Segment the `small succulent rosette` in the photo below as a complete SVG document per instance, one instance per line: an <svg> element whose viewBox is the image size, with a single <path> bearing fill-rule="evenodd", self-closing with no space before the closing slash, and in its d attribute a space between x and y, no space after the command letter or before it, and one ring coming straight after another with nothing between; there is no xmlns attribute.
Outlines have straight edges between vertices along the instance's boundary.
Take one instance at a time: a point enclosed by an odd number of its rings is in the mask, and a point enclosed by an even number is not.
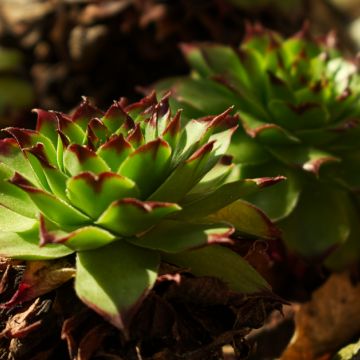
<svg viewBox="0 0 360 360"><path fill-rule="evenodd" d="M282 228L284 240L289 249L310 259L323 258L332 253L327 262L329 266L339 268L357 260L360 252L360 225L354 193L359 190L360 180L357 169L360 163L360 129L359 124L360 102L360 79L355 61L346 60L334 47L335 38L330 35L325 39L317 40L312 39L305 28L293 37L284 40L280 35L257 26L249 26L246 38L238 49L216 44L197 44L183 45L182 49L192 69L191 76L165 80L158 84L158 90L172 88L171 108L184 108L184 115L189 118L218 113L233 104L242 124L233 137L229 152L237 163L242 177L274 176L280 174L286 176L287 181L269 189L260 195L254 194L246 198L264 210Z"/></svg>
<svg viewBox="0 0 360 360"><path fill-rule="evenodd" d="M182 124L180 111L172 117L166 96L159 103L153 94L134 104L126 105L123 99L114 103L105 113L92 106L86 98L71 116L56 112L37 110L38 119L36 130L13 128L4 129L13 137L0 141L0 255L16 259L35 260L57 259L76 253L75 289L80 299L119 328L126 328L133 314L156 281L160 262L164 261L189 270L198 276L214 276L223 280L232 291L245 294L269 291L269 285L239 254L220 244L230 245L242 237L271 239L278 236L278 231L267 217L258 209L240 198L278 181L282 178L239 179L238 172L225 153L238 126L238 117L229 114L230 110L216 116L210 116Z"/></svg>

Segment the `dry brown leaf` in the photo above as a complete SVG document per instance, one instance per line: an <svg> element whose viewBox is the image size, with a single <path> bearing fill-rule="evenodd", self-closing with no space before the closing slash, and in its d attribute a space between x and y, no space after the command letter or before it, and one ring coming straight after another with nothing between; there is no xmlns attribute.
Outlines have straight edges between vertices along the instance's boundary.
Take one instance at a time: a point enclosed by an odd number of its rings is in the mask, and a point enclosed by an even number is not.
<svg viewBox="0 0 360 360"><path fill-rule="evenodd" d="M18 289L11 299L3 305L8 306L13 306L19 303L29 301L37 297L45 294L57 288L75 276L75 269L65 262L63 261L28 261L25 271Z"/></svg>
<svg viewBox="0 0 360 360"><path fill-rule="evenodd" d="M1 332L0 337L5 336L11 338L21 338L25 336L30 332L38 328L41 324L41 320L33 322L30 321L34 314L38 309L40 303L40 299L38 297L25 311L18 313L9 319L9 320L6 324L5 329Z"/></svg>
<svg viewBox="0 0 360 360"><path fill-rule="evenodd" d="M311 301L299 307L295 317L296 326L296 330L292 340L282 356L280 360L301 360L326 359L328 354L334 351L344 344L350 341L354 336L360 332L360 284L352 284L349 274L343 273L341 274L332 274L323 286L314 292Z"/></svg>

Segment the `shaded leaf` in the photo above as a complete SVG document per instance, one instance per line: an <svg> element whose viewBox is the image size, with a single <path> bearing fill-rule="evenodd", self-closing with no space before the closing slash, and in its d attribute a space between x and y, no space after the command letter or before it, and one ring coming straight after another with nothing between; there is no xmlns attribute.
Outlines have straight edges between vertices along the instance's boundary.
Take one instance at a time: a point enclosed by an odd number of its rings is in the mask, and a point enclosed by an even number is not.
<svg viewBox="0 0 360 360"><path fill-rule="evenodd" d="M67 171L73 176L85 171L90 171L96 174L98 173L110 171L110 169L104 160L93 151L86 147L77 144L73 144L66 149L64 153L64 165Z"/></svg>
<svg viewBox="0 0 360 360"><path fill-rule="evenodd" d="M164 220L157 226L147 232L137 239L133 239L129 240L135 245L156 250L160 250L165 252L174 253L181 252L189 249L214 243L231 243L230 235L234 232L234 230L231 225L217 223L203 224L189 223L180 221L170 220Z"/></svg>
<svg viewBox="0 0 360 360"><path fill-rule="evenodd" d="M337 190L324 184L318 184L314 183L309 185L303 190L298 203L291 215L277 224L283 230L283 240L290 249L307 257L323 256L330 250L343 243L348 239L350 233L349 212L348 208L352 206L349 199L348 194L341 190Z"/></svg>
<svg viewBox="0 0 360 360"><path fill-rule="evenodd" d="M272 239L280 237L280 231L260 209L249 203L241 200L238 200L225 207L207 217L210 221L225 221L232 224L236 230L242 233L256 237Z"/></svg>
<svg viewBox="0 0 360 360"><path fill-rule="evenodd" d="M127 198L121 200L115 201L106 209L96 222L96 224L100 225L123 236L132 236L142 232L155 225L165 217L173 213L182 210L178 205L174 203L142 201L132 198Z"/></svg>
<svg viewBox="0 0 360 360"><path fill-rule="evenodd" d="M74 251L61 244L50 244L45 247L39 247L39 238L37 229L36 229L28 234L21 234L21 235L9 232L0 232L0 252L1 256L15 259L30 260L39 260L54 259L64 257L72 253Z"/></svg>
<svg viewBox="0 0 360 360"><path fill-rule="evenodd" d="M135 197L135 198L139 196L139 191L137 185L131 180L122 176L110 172L106 172L96 175L90 172L83 172L67 180L66 191L68 198L74 206L93 218L97 219L103 212L113 201L123 199L121 198Z"/></svg>
<svg viewBox="0 0 360 360"><path fill-rule="evenodd" d="M156 252L139 248L122 241L117 242L96 250L91 251L79 252L77 259L77 272L75 282L75 289L78 296L84 303L117 327L125 331L132 317L140 304L154 284L157 276L157 269L160 261L159 256Z"/></svg>
<svg viewBox="0 0 360 360"><path fill-rule="evenodd" d="M140 191L141 197L142 199L146 199L164 180L169 173L171 150L170 145L160 138L159 138L140 147L134 152L126 158L119 168L118 173L134 181L137 185Z"/></svg>
<svg viewBox="0 0 360 360"><path fill-rule="evenodd" d="M257 293L270 290L269 286L265 280L240 256L234 252L226 248L219 245L214 245L208 247L176 254L163 254L162 256L165 261L190 270L194 274L198 276L213 276L219 278L227 284L232 291L245 294Z"/></svg>

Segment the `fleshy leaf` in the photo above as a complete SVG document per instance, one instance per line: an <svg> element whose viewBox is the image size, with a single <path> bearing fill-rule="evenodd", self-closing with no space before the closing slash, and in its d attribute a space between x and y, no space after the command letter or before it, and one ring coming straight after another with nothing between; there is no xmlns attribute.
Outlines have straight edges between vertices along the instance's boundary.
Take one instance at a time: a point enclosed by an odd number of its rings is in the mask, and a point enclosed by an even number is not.
<svg viewBox="0 0 360 360"><path fill-rule="evenodd" d="M42 134L38 132L33 130L16 128L12 127L9 127L4 130L13 136L19 145L22 149L27 148L34 146L38 143L42 143L44 147L44 152L49 161L52 165L56 164L56 153L55 148L53 144L47 137Z"/></svg>
<svg viewBox="0 0 360 360"><path fill-rule="evenodd" d="M244 234L267 239L279 238L281 234L279 230L263 212L250 203L241 200L237 200L229 205L214 213L206 218L215 222L225 221L231 223L237 231Z"/></svg>
<svg viewBox="0 0 360 360"><path fill-rule="evenodd" d="M56 113L55 112L47 111L40 109L34 109L33 112L37 113L37 118L36 131L40 132L41 133L51 140L53 144L55 148L57 144L58 135L57 131L58 123L58 118Z"/></svg>
<svg viewBox="0 0 360 360"><path fill-rule="evenodd" d="M107 172L96 175L90 172L84 172L71 178L67 182L66 191L69 199L73 205L91 217L97 219L112 202L119 199L139 196L139 191L136 184L132 180L111 172Z"/></svg>
<svg viewBox="0 0 360 360"><path fill-rule="evenodd" d="M0 204L21 215L32 218L36 218L38 210L26 193L14 185L9 182L5 181L0 181Z"/></svg>
<svg viewBox="0 0 360 360"><path fill-rule="evenodd" d="M323 255L330 250L346 241L350 233L350 227L348 215L349 199L347 194L341 190L337 190L324 184L313 184L303 190L296 208L289 217L278 223L283 232L283 239L289 248L304 256L312 258Z"/></svg>
<svg viewBox="0 0 360 360"><path fill-rule="evenodd" d="M107 111L104 116L103 115L102 121L105 125L111 132L112 133L116 133L117 130L127 121L129 121L129 117L118 102L115 102Z"/></svg>
<svg viewBox="0 0 360 360"><path fill-rule="evenodd" d="M88 123L91 119L101 117L103 116L103 112L101 111L90 103L89 99L85 97L83 97L83 101L81 103L76 109L73 115L72 116L71 120L76 124L84 131L86 130Z"/></svg>
<svg viewBox="0 0 360 360"><path fill-rule="evenodd" d="M238 293L247 294L266 292L270 291L270 287L264 279L253 269L249 263L240 256L229 249L218 245L214 245L207 247L176 254L169 254L167 253L162 255L163 260L189 270L196 276L213 276L219 278L227 284L231 290Z"/></svg>
<svg viewBox="0 0 360 360"><path fill-rule="evenodd" d="M87 130L85 135L87 139L87 143L90 147L94 147L96 148L107 141L108 134L108 130L106 126L104 125L100 119L94 118L88 123Z"/></svg>
<svg viewBox="0 0 360 360"><path fill-rule="evenodd" d="M199 149L185 162L179 165L163 183L156 190L149 198L149 200L158 200L174 202L178 201L198 182L204 174L212 168L209 165L209 157L213 147L213 143L210 142L206 144ZM214 166L216 162L216 159L212 165Z"/></svg>
<svg viewBox="0 0 360 360"><path fill-rule="evenodd" d="M339 162L342 160L332 154L315 148L311 148L306 146L301 146L297 145L295 146L278 146L270 148L269 147L269 151L277 158L281 161L292 166L296 166L300 167L304 170L318 175L323 165L330 163Z"/></svg>
<svg viewBox="0 0 360 360"><path fill-rule="evenodd" d="M120 166L123 162L134 150L131 144L126 140L124 138L122 134L118 135L114 135L105 143L97 149L97 154L106 162L113 172L117 172Z"/></svg>
<svg viewBox="0 0 360 360"><path fill-rule="evenodd" d="M19 232L31 229L37 222L37 220L32 218L26 217L15 212L7 208L0 204L0 225L1 231L6 232Z"/></svg>
<svg viewBox="0 0 360 360"><path fill-rule="evenodd" d="M243 197L248 196L258 191L260 188L275 184L285 179L282 177L278 177L274 178L246 179L227 183L218 187L215 191L202 194L195 194L189 195L189 197L184 199L184 203L182 203L183 209L176 217L183 219L188 219L205 217Z"/></svg>
<svg viewBox="0 0 360 360"><path fill-rule="evenodd" d="M234 231L232 226L224 224L198 224L172 220L163 220L160 224L149 231L137 239L130 240L135 245L151 249L172 253L178 253L190 249L214 243L232 243L230 236Z"/></svg>
<svg viewBox="0 0 360 360"><path fill-rule="evenodd" d="M33 183L37 185L37 181L32 169L28 161L24 155L16 141L17 140L11 139L2 139L0 142L0 162L6 165L14 172L16 171Z"/></svg>
<svg viewBox="0 0 360 360"><path fill-rule="evenodd" d="M300 140L290 133L285 129L278 125L270 123L265 123L257 120L252 116L243 112L240 112L241 117L241 121L246 132L250 137L255 138L259 141L264 144L283 145L300 143Z"/></svg>
<svg viewBox="0 0 360 360"><path fill-rule="evenodd" d="M307 103L299 105L295 105L278 100L273 100L269 102L269 108L272 115L275 123L289 130L296 130L311 129L326 125L329 120L329 115L325 108L319 104L313 103Z"/></svg>
<svg viewBox="0 0 360 360"><path fill-rule="evenodd" d="M81 145L73 144L66 149L64 153L64 164L67 171L73 176L85 171L90 171L96 174L103 172L111 171L110 169L104 160L93 151L86 147Z"/></svg>
<svg viewBox="0 0 360 360"><path fill-rule="evenodd" d="M64 114L60 113L57 113L58 121L59 132L64 136L66 137L68 142L71 143L76 143L81 144L84 142L85 138L85 131L68 117Z"/></svg>
<svg viewBox="0 0 360 360"><path fill-rule="evenodd" d="M109 232L103 229L93 226L86 226L75 230L69 233L59 230L54 230L52 231L47 229L46 222L43 216L40 221L40 245L43 246L49 244L63 244L73 250L80 251L90 250L105 246L112 242L116 240L115 236Z"/></svg>
<svg viewBox="0 0 360 360"><path fill-rule="evenodd" d="M194 116L198 117L203 114L214 115L225 111L229 104L239 104L239 98L231 91L211 80L207 79L190 79L184 78L174 84L172 88L174 98L179 101L184 109L186 112L186 107L182 105L189 105L199 112Z"/></svg>
<svg viewBox="0 0 360 360"><path fill-rule="evenodd" d="M12 183L20 188L26 192L37 207L47 218L56 223L66 225L75 225L84 224L88 222L89 218L85 215L62 200L57 198L53 195L47 192L40 189L34 187L18 174L16 174L11 180Z"/></svg>
<svg viewBox="0 0 360 360"><path fill-rule="evenodd" d="M260 192L244 196L244 200L251 202L261 209L274 221L279 220L289 215L295 207L298 201L301 191L302 185L301 176L295 171L280 164L275 162L271 163L255 165L240 166L241 177L246 178L255 178L261 175L264 176L277 176L280 174L285 176L286 180L273 186L268 187Z"/></svg>
<svg viewBox="0 0 360 360"><path fill-rule="evenodd" d="M121 200L115 201L109 206L95 223L124 236L131 236L142 232L155 225L165 217L182 209L176 204L172 203L156 202L144 201L144 202L131 198L127 198Z"/></svg>
<svg viewBox="0 0 360 360"><path fill-rule="evenodd" d="M116 327L126 331L127 326L138 307L156 281L157 275L157 269L160 261L158 253L148 250L139 248L122 241L118 241L97 250L79 252L77 259L77 271L75 283L75 289L77 294L81 300L96 312L112 323Z"/></svg>
<svg viewBox="0 0 360 360"><path fill-rule="evenodd" d="M121 165L118 171L118 173L134 181L139 188L142 199L146 199L165 179L169 172L171 152L171 148L165 141L159 138L140 147L127 158Z"/></svg>
<svg viewBox="0 0 360 360"><path fill-rule="evenodd" d="M39 260L54 259L64 257L72 253L73 251L65 246L60 244L49 244L48 246L40 248L39 245L39 239L37 231L32 231L32 233L28 236L18 234L10 232L0 232L0 256L16 259L27 260Z"/></svg>

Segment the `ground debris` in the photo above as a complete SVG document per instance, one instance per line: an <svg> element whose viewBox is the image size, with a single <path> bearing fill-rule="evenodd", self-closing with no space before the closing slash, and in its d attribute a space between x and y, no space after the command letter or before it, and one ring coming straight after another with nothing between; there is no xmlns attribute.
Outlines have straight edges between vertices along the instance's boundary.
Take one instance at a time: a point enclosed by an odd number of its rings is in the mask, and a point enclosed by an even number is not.
<svg viewBox="0 0 360 360"><path fill-rule="evenodd" d="M332 274L323 286L314 292L311 301L299 306L298 310L295 317L296 327L296 331L290 344L282 356L280 360L301 360L324 359L329 358L330 354L338 349L343 345L350 342L356 335L360 333L360 283L354 284L351 280L350 275L346 273Z"/></svg>

